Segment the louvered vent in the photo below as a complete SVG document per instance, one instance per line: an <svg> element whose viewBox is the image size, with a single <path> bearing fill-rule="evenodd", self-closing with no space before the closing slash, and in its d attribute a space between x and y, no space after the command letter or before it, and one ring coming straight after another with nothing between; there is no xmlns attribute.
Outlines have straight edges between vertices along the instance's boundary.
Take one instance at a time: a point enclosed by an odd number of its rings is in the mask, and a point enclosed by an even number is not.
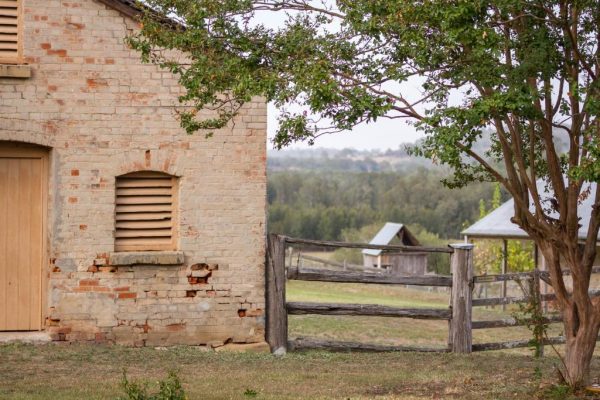
<svg viewBox="0 0 600 400"><path fill-rule="evenodd" d="M9 63L18 63L22 61L22 0L0 0L0 62Z"/></svg>
<svg viewBox="0 0 600 400"><path fill-rule="evenodd" d="M117 177L116 182L116 218L115 251L142 251L175 250L176 246L175 229L177 181L175 177L157 172L137 172Z"/></svg>

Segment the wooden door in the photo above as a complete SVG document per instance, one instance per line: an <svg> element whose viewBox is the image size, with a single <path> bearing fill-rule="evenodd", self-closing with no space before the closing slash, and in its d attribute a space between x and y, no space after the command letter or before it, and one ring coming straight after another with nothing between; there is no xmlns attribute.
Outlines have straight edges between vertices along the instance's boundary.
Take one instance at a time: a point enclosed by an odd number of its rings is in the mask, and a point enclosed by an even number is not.
<svg viewBox="0 0 600 400"><path fill-rule="evenodd" d="M0 331L17 331L40 330L42 326L42 269L45 258L45 226L47 163L47 152L39 148L25 145L8 144L0 142Z"/></svg>

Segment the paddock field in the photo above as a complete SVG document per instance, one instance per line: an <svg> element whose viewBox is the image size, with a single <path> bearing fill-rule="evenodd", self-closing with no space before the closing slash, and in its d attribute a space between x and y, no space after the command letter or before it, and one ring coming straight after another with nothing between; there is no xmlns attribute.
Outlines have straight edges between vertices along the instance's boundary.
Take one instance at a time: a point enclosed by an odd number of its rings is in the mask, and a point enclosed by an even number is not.
<svg viewBox="0 0 600 400"><path fill-rule="evenodd" d="M554 388L549 385L554 379L553 367L559 361L553 356L538 361L528 355L502 352L479 353L468 356L447 354L405 353L342 353L312 352L292 353L278 359L268 354L207 352L195 347L176 347L163 350L148 348L122 348L118 346L71 345L2 345L0 349L0 399L39 400L123 399L124 394L119 384L124 368L130 379L149 383L150 389L156 389L157 380L165 378L169 370L177 371L190 400L247 399L380 399L464 399L469 400L528 399L571 399L580 398L565 394L562 388ZM594 359L594 371L599 371L600 360Z"/></svg>
<svg viewBox="0 0 600 400"><path fill-rule="evenodd" d="M189 399L474 399L569 399L582 398L564 392L564 388L551 386L556 380L555 366L561 363L549 347L544 359L534 359L529 349L476 353L468 356L443 353L337 353L319 351L293 352L281 358L262 353L235 353L208 351L202 347L144 348L126 348L106 345L56 344L38 345L10 344L0 346L0 399L60 400L65 399L112 399L125 398L120 383L123 371L132 379L148 383L150 389L157 388L157 380L165 378L169 371L176 371L181 379ZM387 344L445 347L447 337L447 322L378 317L289 316L290 337L308 337ZM401 307L445 308L448 303L448 293L391 285L376 285L291 281L287 287L288 301L370 303ZM529 338L532 334L524 327L473 331L475 343ZM496 319L510 316L518 309L476 308L474 319ZM600 375L600 359L594 358L592 376ZM560 323L551 327L552 334L560 334Z"/></svg>
<svg viewBox="0 0 600 400"><path fill-rule="evenodd" d="M448 336L448 321L432 320L421 320L404 318L341 316L299 315L289 315L289 338L302 337L309 337L322 339L361 342L390 345L407 345L429 347L446 347ZM426 288L408 287L400 285L382 285L295 281L288 281L286 297L288 301L300 301L311 302L376 304L407 308L447 308L449 303L449 291L431 291ZM532 338L531 332L526 326L503 328L473 330L473 343L481 343L526 339ZM517 305L512 305L503 310L501 306L489 307L473 307L473 320L493 320L523 316ZM549 336L557 336L562 334L562 323L550 324L548 332ZM522 290L512 286L509 295L522 296ZM529 354L528 348L514 351Z"/></svg>

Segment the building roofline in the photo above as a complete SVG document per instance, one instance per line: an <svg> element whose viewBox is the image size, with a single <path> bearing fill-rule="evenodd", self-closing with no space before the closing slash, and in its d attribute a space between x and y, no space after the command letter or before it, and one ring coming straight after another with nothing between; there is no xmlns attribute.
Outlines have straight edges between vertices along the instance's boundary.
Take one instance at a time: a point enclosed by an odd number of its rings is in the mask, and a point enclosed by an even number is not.
<svg viewBox="0 0 600 400"><path fill-rule="evenodd" d="M134 5L134 1L120 0L96 0L101 3L112 8L129 17L133 19L137 19L143 13L142 9Z"/></svg>

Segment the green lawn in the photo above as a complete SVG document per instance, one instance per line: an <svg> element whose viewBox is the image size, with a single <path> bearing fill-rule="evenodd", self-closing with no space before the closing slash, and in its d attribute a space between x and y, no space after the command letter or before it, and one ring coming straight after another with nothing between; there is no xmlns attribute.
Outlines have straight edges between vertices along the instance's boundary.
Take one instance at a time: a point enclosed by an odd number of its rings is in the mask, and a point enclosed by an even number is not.
<svg viewBox="0 0 600 400"><path fill-rule="evenodd" d="M449 324L445 321L409 319L405 318L303 315L289 317L289 334L290 338L301 337L311 337L323 339L364 342L393 345L408 345L428 347L434 346L445 347L447 342ZM288 281L286 296L288 301L374 304L410 308L448 308L449 292L438 292L395 285L376 285L297 281ZM511 328L474 330L473 339L475 343L493 342L531 338L531 332L525 327L509 327ZM492 308L474 307L474 320L484 320L508 318L518 311L515 305L504 311L500 307ZM560 324L552 324L549 331L550 336L559 335L562 328ZM514 351L528 353L527 349Z"/></svg>
<svg viewBox="0 0 600 400"><path fill-rule="evenodd" d="M353 353L293 352L280 359L267 354L216 352L197 347L178 347L166 349L138 349L115 346L50 344L41 346L21 345L0 345L0 399L60 400L65 399L115 399L123 395L119 383L124 369L132 379L146 381L154 386L172 370L177 370L190 399L478 399L558 399L574 398L556 392L548 393L550 383L555 381L554 365L561 363L549 348L546 358L534 360L529 349L481 353L465 356L451 354L407 353ZM448 322L378 317L322 316L290 316L290 337L312 337L385 344L446 347ZM444 308L448 306L448 294L398 286L290 281L287 287L288 301L304 301L379 304L402 307ZM474 332L474 342L487 342L532 337L526 327L479 330ZM494 309L476 308L475 319L496 319L510 316L515 309L503 311L498 307ZM598 374L600 362L594 358L593 374ZM554 325L552 334L560 333L560 325Z"/></svg>
<svg viewBox="0 0 600 400"><path fill-rule="evenodd" d="M408 289L402 286L394 285L378 285L324 282L291 280L286 287L287 301L308 301L319 302L376 304L399 307L416 308L447 308L449 303L449 294L442 292L429 292L425 290Z"/></svg>
<svg viewBox="0 0 600 400"><path fill-rule="evenodd" d="M119 384L123 369L127 370L131 379L148 381L153 386L171 370L177 370L190 399L463 399L472 400L566 398L542 396L543 388L554 378L553 366L558 360L551 357L538 361L526 355L492 352L462 356L450 354L396 353L379 354L310 352L289 354L281 359L267 354L251 354L206 352L194 347L178 347L161 350L149 348L124 348L117 346L79 345L0 345L0 399L56 400L69 399L115 399L123 395ZM598 370L598 360L594 360L594 369ZM535 372L537 367L541 373L541 379Z"/></svg>

